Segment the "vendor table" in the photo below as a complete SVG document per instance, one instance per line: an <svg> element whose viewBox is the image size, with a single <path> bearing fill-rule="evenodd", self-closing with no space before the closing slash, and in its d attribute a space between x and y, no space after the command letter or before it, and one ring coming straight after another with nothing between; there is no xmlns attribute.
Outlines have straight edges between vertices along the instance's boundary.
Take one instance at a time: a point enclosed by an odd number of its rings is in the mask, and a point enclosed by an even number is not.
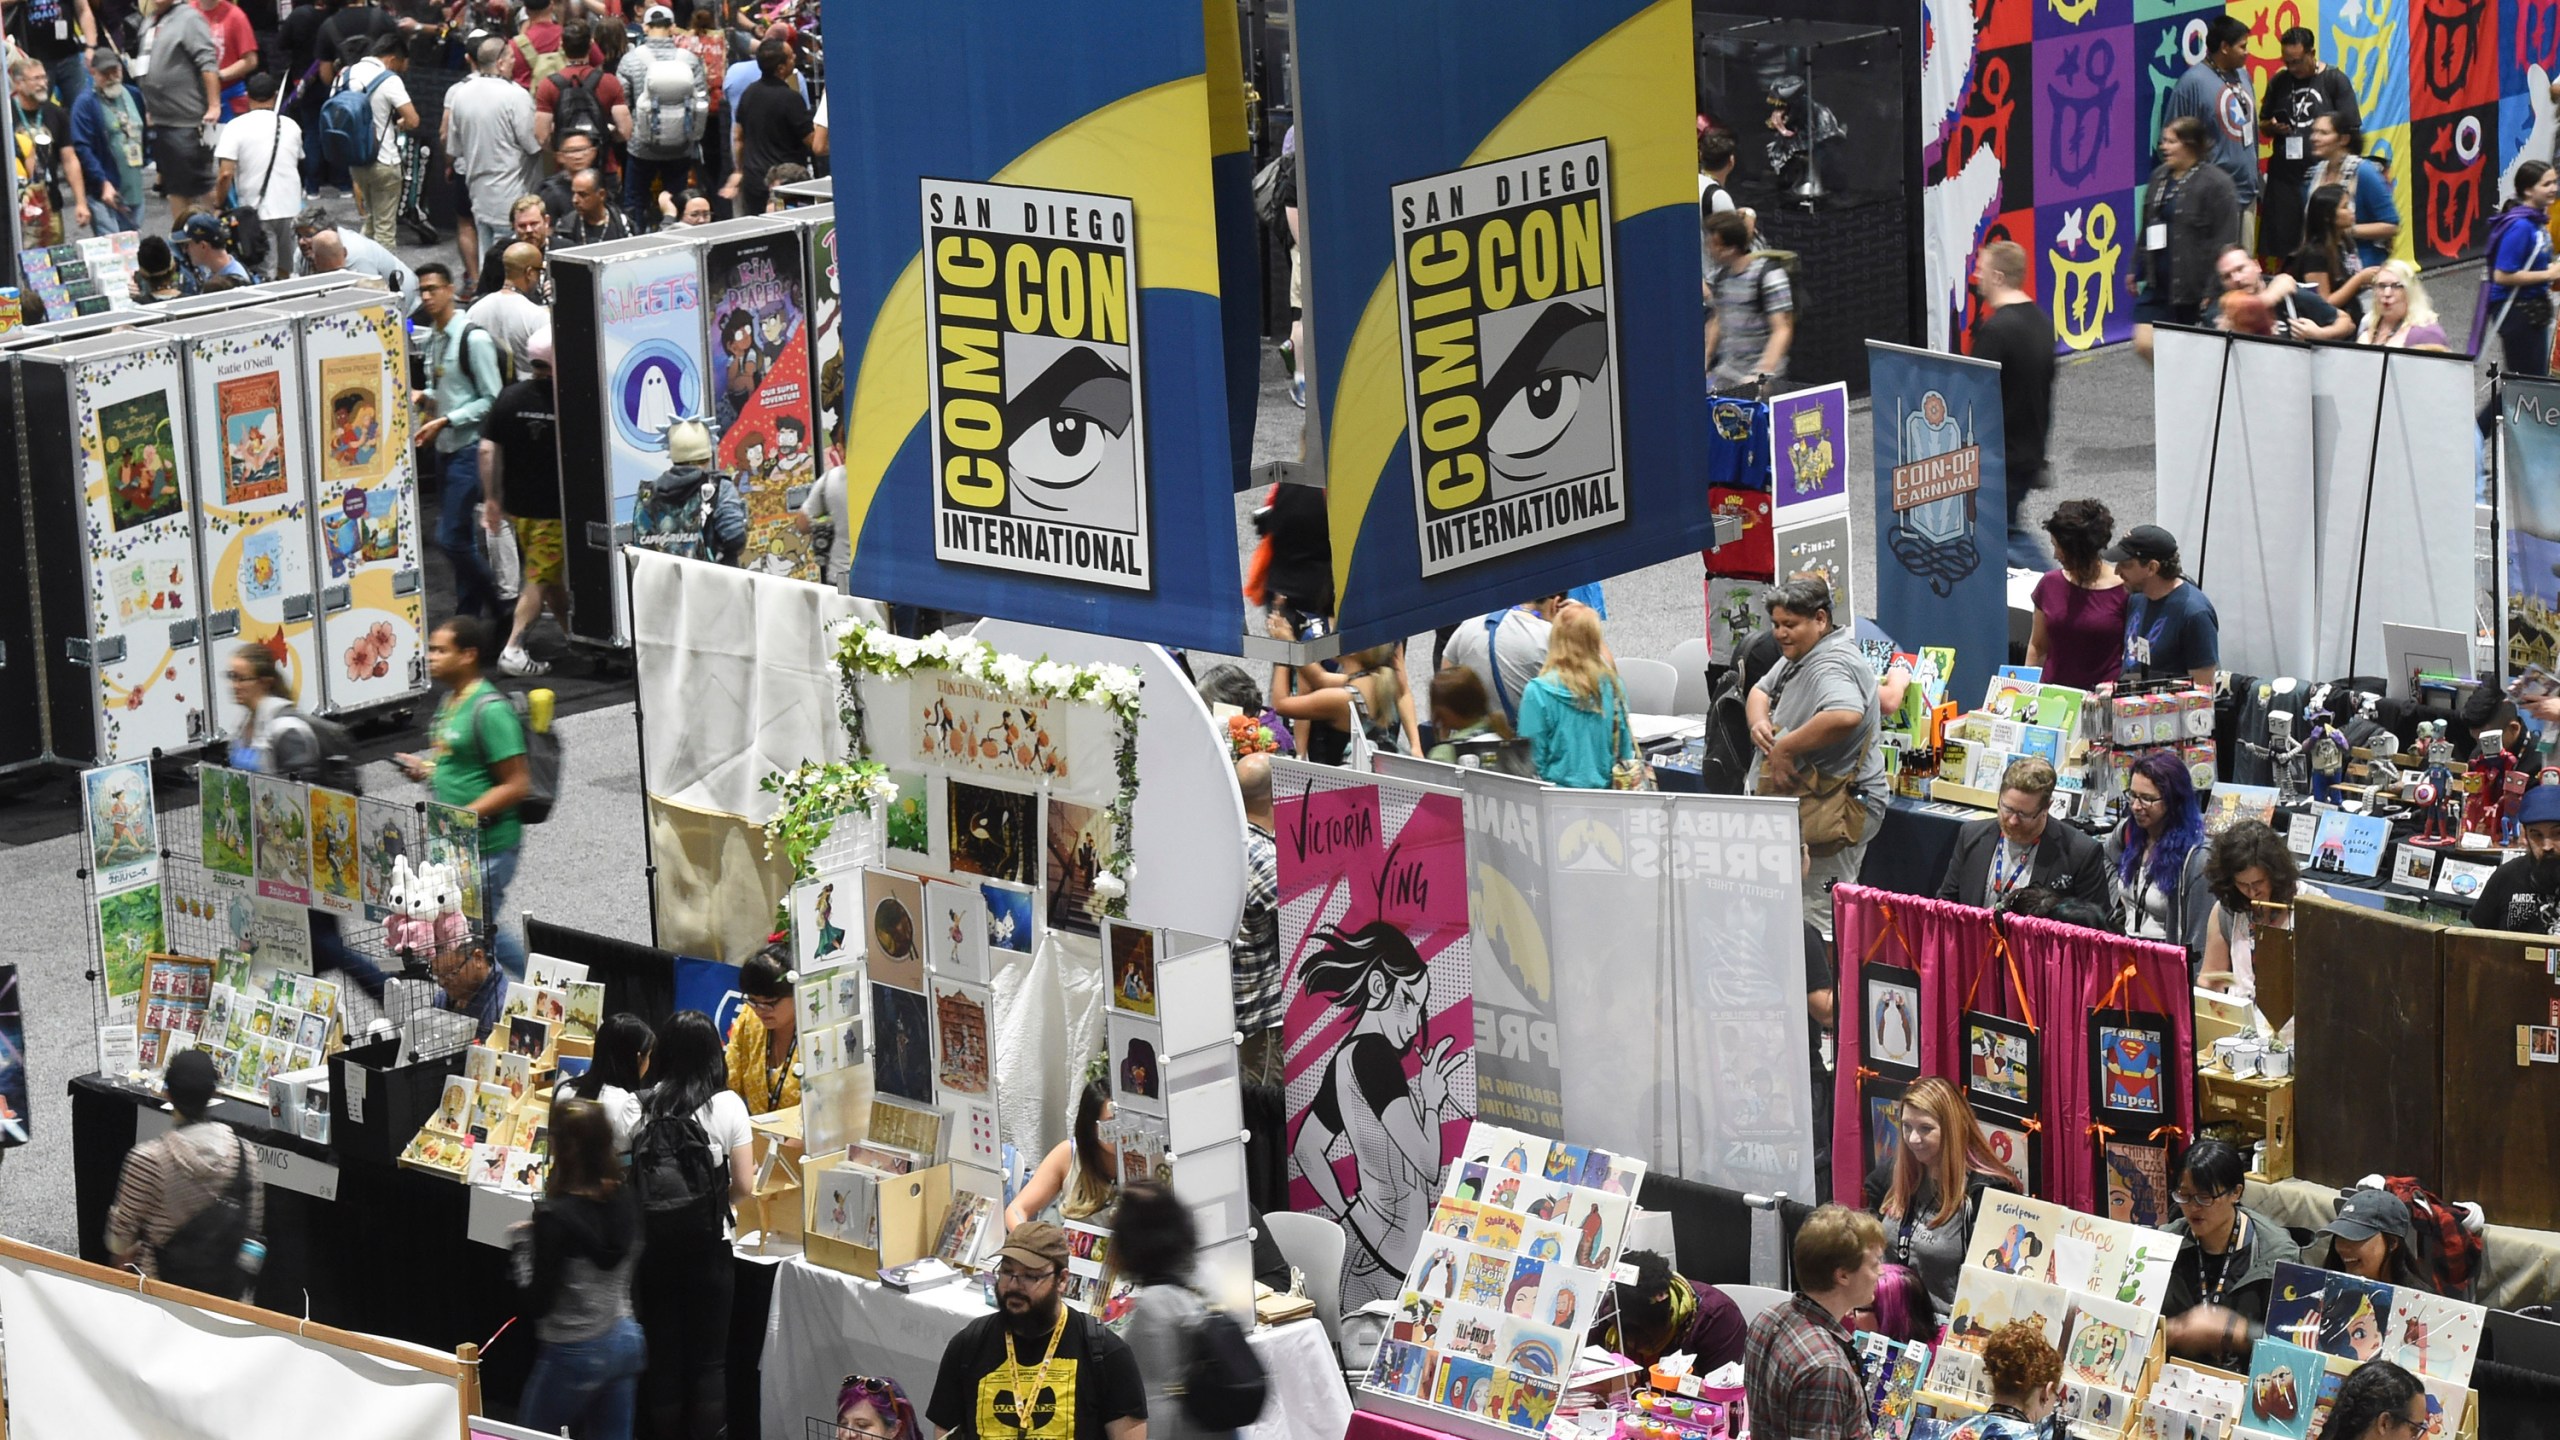
<svg viewBox="0 0 2560 1440"><path fill-rule="evenodd" d="M1863 859L1858 884L1905 894L1934 896L1946 872L1961 827L1972 820L1990 818L1990 813L1942 802L1892 797L1876 834Z"/></svg>
<svg viewBox="0 0 2560 1440"><path fill-rule="evenodd" d="M1450 1440L1445 1433L1369 1411L1353 1411L1345 1440Z"/></svg>
<svg viewBox="0 0 2560 1440"><path fill-rule="evenodd" d="M2474 1301L2495 1309L2511 1310L2560 1302L2560 1233L2490 1224L2484 1234L2481 1273L2475 1286ZM2249 1181L2243 1203L2293 1230L2315 1231L2335 1216L2339 1194L2336 1187L2298 1178L2271 1182Z"/></svg>
<svg viewBox="0 0 2560 1440"><path fill-rule="evenodd" d="M963 1327L990 1312L977 1285L962 1282L914 1294L793 1258L778 1265L765 1329L761 1433L765 1440L801 1440L806 1417L832 1417L835 1395L846 1373L883 1374L900 1382L920 1410L929 1402L944 1350ZM1352 1416L1341 1373L1321 1326L1311 1319L1255 1330L1249 1339L1272 1387L1262 1420L1242 1434L1243 1440L1341 1440Z"/></svg>
<svg viewBox="0 0 2560 1440"><path fill-rule="evenodd" d="M511 1413L536 1348L530 1325L514 1325L490 1343L518 1314L506 1251L470 1240L471 1188L433 1175L354 1160L339 1163L328 1147L270 1128L265 1108L217 1097L210 1115L259 1147L266 1180L265 1225L268 1253L253 1298L265 1308L332 1326L449 1351L466 1341L483 1345L483 1396L500 1416ZM171 1121L157 1095L89 1074L70 1082L77 1233L80 1258L109 1264L102 1236L127 1152ZM739 1434L753 1433L758 1399L757 1370L776 1260L742 1253L737 1258L728 1370L731 1419Z"/></svg>

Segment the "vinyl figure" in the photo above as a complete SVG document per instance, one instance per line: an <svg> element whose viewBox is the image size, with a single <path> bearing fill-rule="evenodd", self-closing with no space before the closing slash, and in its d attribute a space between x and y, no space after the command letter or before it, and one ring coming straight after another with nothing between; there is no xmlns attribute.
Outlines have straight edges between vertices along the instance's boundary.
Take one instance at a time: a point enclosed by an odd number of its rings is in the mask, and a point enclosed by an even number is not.
<svg viewBox="0 0 2560 1440"><path fill-rule="evenodd" d="M2335 788L2343 781L2347 765L2348 749L2344 732L2336 726L2330 713L2323 711L2315 719L2306 741L2312 800L2320 804L2333 804Z"/></svg>
<svg viewBox="0 0 2560 1440"><path fill-rule="evenodd" d="M2286 807L2298 806L2304 799L2311 779L2311 767L2304 757L2311 747L2309 740L2296 740L2293 734L2294 716L2289 712L2273 711L2267 717L2268 743L2242 742L2250 752L2268 760L2274 772L2279 788L2279 804Z"/></svg>
<svg viewBox="0 0 2560 1440"><path fill-rule="evenodd" d="M2505 751L2501 738L2493 732L2479 737L2477 755L2469 770L2479 783L2466 805L2463 823L2466 832L2487 835L2503 845L2506 829L2512 822L2515 800L2507 795L2509 777L2520 779L2513 758Z"/></svg>
<svg viewBox="0 0 2560 1440"><path fill-rule="evenodd" d="M2426 750L2428 764L2421 783L2420 803L2427 815L2421 834L2413 838L2417 844L2454 845L2460 841L2462 795L2450 768L2453 758L2453 749L2450 743L2440 739L2429 739Z"/></svg>

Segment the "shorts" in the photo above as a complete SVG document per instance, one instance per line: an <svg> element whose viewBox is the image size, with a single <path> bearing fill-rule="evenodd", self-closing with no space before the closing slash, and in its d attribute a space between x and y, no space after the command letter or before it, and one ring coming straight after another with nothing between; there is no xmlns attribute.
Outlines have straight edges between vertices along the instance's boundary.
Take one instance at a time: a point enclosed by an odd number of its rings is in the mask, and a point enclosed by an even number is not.
<svg viewBox="0 0 2560 1440"><path fill-rule="evenodd" d="M147 130L159 176L159 193L165 196L189 199L205 196L214 189L214 175L210 151L204 144L198 127L153 126Z"/></svg>
<svg viewBox="0 0 2560 1440"><path fill-rule="evenodd" d="M1302 246L1292 245L1290 256L1289 289L1289 303L1293 314L1303 310L1303 291Z"/></svg>
<svg viewBox="0 0 2560 1440"><path fill-rule="evenodd" d="M562 519L539 519L510 516L509 521L516 539L522 573L522 583L526 585L563 583L564 523Z"/></svg>

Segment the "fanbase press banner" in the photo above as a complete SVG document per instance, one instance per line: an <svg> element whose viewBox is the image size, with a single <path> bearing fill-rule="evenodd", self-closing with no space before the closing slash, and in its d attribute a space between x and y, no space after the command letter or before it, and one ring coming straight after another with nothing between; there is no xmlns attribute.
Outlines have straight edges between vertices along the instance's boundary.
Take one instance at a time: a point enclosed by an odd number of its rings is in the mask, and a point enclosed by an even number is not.
<svg viewBox="0 0 2560 1440"><path fill-rule="evenodd" d="M1396 1295L1427 1223L1443 1166L1458 1153L1475 1110L1473 984L1464 821L1459 796L1446 790L1283 760L1274 775L1285 1031L1292 1041L1285 1061L1292 1207L1335 1218L1349 1237L1342 1288L1348 1305Z"/></svg>

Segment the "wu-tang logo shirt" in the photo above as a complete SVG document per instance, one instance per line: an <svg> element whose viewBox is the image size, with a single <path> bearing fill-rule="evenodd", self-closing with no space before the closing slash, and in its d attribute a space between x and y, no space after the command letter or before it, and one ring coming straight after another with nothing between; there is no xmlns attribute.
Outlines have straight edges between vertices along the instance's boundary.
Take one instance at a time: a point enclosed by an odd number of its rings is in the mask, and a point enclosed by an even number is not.
<svg viewBox="0 0 2560 1440"><path fill-rule="evenodd" d="M1044 1379L1036 1365L1023 1365L1010 1359L980 1379L977 1392L976 1429L981 1440L1072 1440L1076 1428L1078 1363L1061 1357L1051 1364Z"/></svg>
<svg viewBox="0 0 2560 1440"><path fill-rule="evenodd" d="M1009 1340L1000 1314L971 1323L947 1347L926 1417L961 1440L1103 1440L1111 1421L1146 1416L1146 1394L1135 1356L1127 1343L1080 1312L1069 1312L1055 1355L1043 1372L1041 1361L1049 1336L1017 1344Z"/></svg>

